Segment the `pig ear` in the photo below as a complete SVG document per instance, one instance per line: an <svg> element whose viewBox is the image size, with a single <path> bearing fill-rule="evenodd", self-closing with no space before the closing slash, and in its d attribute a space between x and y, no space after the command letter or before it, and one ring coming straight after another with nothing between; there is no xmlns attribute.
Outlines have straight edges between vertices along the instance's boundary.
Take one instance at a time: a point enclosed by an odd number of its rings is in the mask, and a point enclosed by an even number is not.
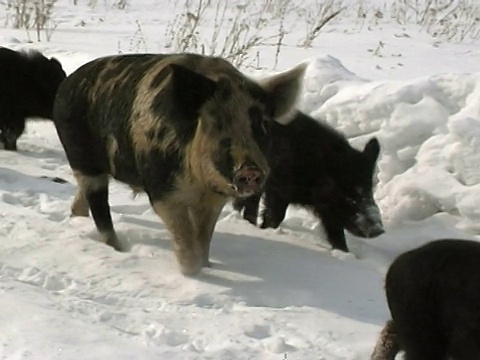
<svg viewBox="0 0 480 360"><path fill-rule="evenodd" d="M378 139L374 137L375 138L370 139L368 143L365 146L363 152L369 160L370 159L374 163L377 159L379 155L380 151L380 145Z"/></svg>
<svg viewBox="0 0 480 360"><path fill-rule="evenodd" d="M292 121L296 113L296 105L302 86L304 73L308 63L303 63L293 68L268 78L259 81L260 86L267 92L267 109L270 115L278 122L285 125Z"/></svg>
<svg viewBox="0 0 480 360"><path fill-rule="evenodd" d="M185 107L189 108L197 112L207 100L212 97L215 92L216 86L216 82L202 75L183 66L175 64L169 64L172 74L172 86L174 99L185 109Z"/></svg>
<svg viewBox="0 0 480 360"><path fill-rule="evenodd" d="M230 99L233 91L232 86L230 79L226 76L220 75L216 83L215 95L218 99L222 101L226 101Z"/></svg>
<svg viewBox="0 0 480 360"><path fill-rule="evenodd" d="M63 75L63 77L65 77L67 76L65 71L62 66L62 65L59 60L54 57L53 57L49 59L49 62L52 66L56 67L57 73Z"/></svg>
<svg viewBox="0 0 480 360"><path fill-rule="evenodd" d="M61 68L62 67L60 61L54 57L53 57L49 59L49 61L51 64L55 64L57 66Z"/></svg>

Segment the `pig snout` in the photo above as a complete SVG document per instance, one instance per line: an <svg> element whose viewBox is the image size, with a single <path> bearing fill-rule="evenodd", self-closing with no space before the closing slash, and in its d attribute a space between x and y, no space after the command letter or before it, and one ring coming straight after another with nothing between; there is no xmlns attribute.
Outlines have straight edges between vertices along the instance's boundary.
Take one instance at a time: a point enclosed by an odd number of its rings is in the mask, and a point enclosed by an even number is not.
<svg viewBox="0 0 480 360"><path fill-rule="evenodd" d="M385 232L379 208L375 205L368 205L363 212L357 215L354 222L357 231L352 231L355 235L360 236L366 238L374 238L381 235Z"/></svg>
<svg viewBox="0 0 480 360"><path fill-rule="evenodd" d="M237 190L238 196L249 196L259 191L262 187L265 180L265 175L262 170L255 166L245 166L237 170L234 177L234 184Z"/></svg>

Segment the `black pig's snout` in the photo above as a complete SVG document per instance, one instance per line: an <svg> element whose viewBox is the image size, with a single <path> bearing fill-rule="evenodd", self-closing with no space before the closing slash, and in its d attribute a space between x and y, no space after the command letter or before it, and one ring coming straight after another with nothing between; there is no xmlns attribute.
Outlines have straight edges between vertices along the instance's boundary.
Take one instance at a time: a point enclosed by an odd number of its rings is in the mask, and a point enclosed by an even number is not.
<svg viewBox="0 0 480 360"><path fill-rule="evenodd" d="M377 223L372 226L368 227L366 231L365 231L367 239L368 238L373 238L379 236L384 233L385 233L385 231L381 223Z"/></svg>
<svg viewBox="0 0 480 360"><path fill-rule="evenodd" d="M256 192L258 192L262 187L265 179L265 175L262 170L255 166L244 166L235 172L234 181L234 185L236 186L237 190L239 196L249 196Z"/></svg>

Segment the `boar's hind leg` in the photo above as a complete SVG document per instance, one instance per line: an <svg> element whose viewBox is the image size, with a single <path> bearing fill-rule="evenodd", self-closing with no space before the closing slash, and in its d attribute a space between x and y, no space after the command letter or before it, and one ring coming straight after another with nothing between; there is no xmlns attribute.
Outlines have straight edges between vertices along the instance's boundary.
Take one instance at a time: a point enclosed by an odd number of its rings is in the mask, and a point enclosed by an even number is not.
<svg viewBox="0 0 480 360"><path fill-rule="evenodd" d="M118 251L126 251L118 239L114 230L108 200L108 175L88 176L83 174L75 170L75 175L78 185L78 189L72 205L72 215L81 216L88 216L88 206L89 206L96 226L103 240L106 244L111 246Z"/></svg>
<svg viewBox="0 0 480 360"><path fill-rule="evenodd" d="M25 119L18 117L19 118L7 119L3 119L3 123L1 127L1 131L0 138L1 141L4 145L4 150L17 151L17 142L18 138L22 135L25 129Z"/></svg>
<svg viewBox="0 0 480 360"><path fill-rule="evenodd" d="M85 183L87 178L77 171L75 171L74 174L78 184L77 189L71 208L71 216L78 216L89 217L89 207L87 199L85 194L85 190L87 186Z"/></svg>
<svg viewBox="0 0 480 360"><path fill-rule="evenodd" d="M388 320L385 325L381 332L370 359L373 360L394 360L398 352L400 352L400 348L398 342L395 326L394 320Z"/></svg>

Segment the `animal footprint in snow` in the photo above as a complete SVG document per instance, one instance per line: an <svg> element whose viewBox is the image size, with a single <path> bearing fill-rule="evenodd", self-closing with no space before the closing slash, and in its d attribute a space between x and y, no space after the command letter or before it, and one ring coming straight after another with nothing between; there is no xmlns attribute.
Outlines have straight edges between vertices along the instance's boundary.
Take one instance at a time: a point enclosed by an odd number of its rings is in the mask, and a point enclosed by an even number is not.
<svg viewBox="0 0 480 360"><path fill-rule="evenodd" d="M69 279L64 278L60 276L52 276L34 267L28 267L18 276L17 280L39 287L45 288L46 290L53 291L60 291L65 289L71 286L73 282Z"/></svg>
<svg viewBox="0 0 480 360"><path fill-rule="evenodd" d="M185 344L189 341L189 337L186 333L173 331L163 326L161 326L159 330L155 325L151 324L147 330L146 329L144 333L151 341L157 345L161 345L165 344L174 347Z"/></svg>
<svg viewBox="0 0 480 360"><path fill-rule="evenodd" d="M229 304L224 296L219 294L214 295L206 294L199 294L193 298L192 303L197 306L202 308L213 309L222 309L229 308L232 304Z"/></svg>
<svg viewBox="0 0 480 360"><path fill-rule="evenodd" d="M275 336L265 340L264 344L266 349L276 354L286 353L287 352L294 351L295 349L296 348L286 343L284 338L279 336Z"/></svg>
<svg viewBox="0 0 480 360"><path fill-rule="evenodd" d="M20 198L18 196L11 193L6 193L2 194L2 201L5 203L12 205L18 205L22 203Z"/></svg>
<svg viewBox="0 0 480 360"><path fill-rule="evenodd" d="M244 332L245 335L251 338L258 339L263 339L271 336L271 330L270 326L266 325L259 325L255 324L250 328L246 329Z"/></svg>

